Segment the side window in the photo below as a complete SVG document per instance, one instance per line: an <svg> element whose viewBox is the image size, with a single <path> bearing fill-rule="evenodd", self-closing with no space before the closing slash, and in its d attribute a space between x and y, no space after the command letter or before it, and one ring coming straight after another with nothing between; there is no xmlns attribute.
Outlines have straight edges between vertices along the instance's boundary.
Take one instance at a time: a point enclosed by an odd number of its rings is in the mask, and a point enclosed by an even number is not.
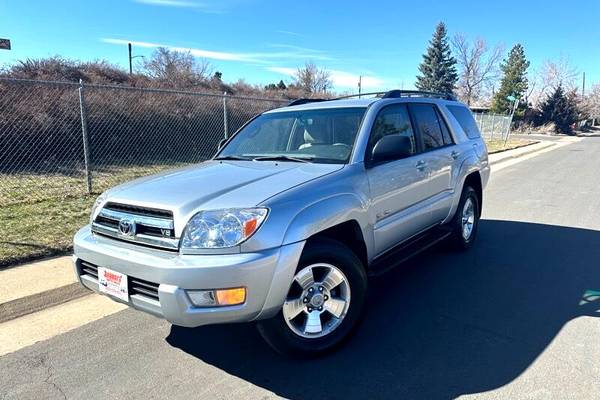
<svg viewBox="0 0 600 400"><path fill-rule="evenodd" d="M411 104L410 109L415 121L418 130L422 138L424 151L429 151L441 147L445 145L444 137L438 116L433 104L426 104Z"/></svg>
<svg viewBox="0 0 600 400"><path fill-rule="evenodd" d="M436 108L436 112L441 129L444 142L445 145L449 145L454 144L454 143L447 125L442 115L440 110Z"/></svg>
<svg viewBox="0 0 600 400"><path fill-rule="evenodd" d="M391 105L384 108L380 111L373 125L369 142L368 151L370 152L378 141L385 136L390 135L399 135L409 137L412 145L411 154L415 154L417 151L416 141L407 107L405 104L399 104L395 105Z"/></svg>
<svg viewBox="0 0 600 400"><path fill-rule="evenodd" d="M471 112L469 109L463 106L445 106L452 114L456 119L469 139L475 139L480 137L480 132Z"/></svg>

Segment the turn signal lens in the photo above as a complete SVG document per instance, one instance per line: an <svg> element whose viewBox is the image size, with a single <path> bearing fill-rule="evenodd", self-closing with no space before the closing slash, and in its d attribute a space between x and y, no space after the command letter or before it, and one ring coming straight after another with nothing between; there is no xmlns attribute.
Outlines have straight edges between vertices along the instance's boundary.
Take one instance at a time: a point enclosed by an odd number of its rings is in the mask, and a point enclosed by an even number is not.
<svg viewBox="0 0 600 400"><path fill-rule="evenodd" d="M216 296L218 305L236 305L244 303L246 298L246 288L234 288L232 289L226 289L216 290Z"/></svg>

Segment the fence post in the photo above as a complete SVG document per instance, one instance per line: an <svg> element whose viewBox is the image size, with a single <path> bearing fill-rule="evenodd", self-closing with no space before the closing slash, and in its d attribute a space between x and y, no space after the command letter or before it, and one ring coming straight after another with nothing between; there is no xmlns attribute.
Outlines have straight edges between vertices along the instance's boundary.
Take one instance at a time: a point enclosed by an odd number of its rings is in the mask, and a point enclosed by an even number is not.
<svg viewBox="0 0 600 400"><path fill-rule="evenodd" d="M229 137L228 130L228 111L227 102L228 104L227 97L227 92L224 92L223 101L223 106L224 126L224 137L227 138Z"/></svg>
<svg viewBox="0 0 600 400"><path fill-rule="evenodd" d="M493 140L494 134L496 123L496 114L493 114L492 117L492 125L491 136L490 140Z"/></svg>
<svg viewBox="0 0 600 400"><path fill-rule="evenodd" d="M87 123L87 117L85 104L84 91L84 87L83 82L80 78L80 86L78 90L79 94L80 111L81 119L83 142L84 159L87 190L88 195L92 193L92 180L90 162L90 151L88 130Z"/></svg>
<svg viewBox="0 0 600 400"><path fill-rule="evenodd" d="M482 112L480 121L480 129L481 133L484 138L486 137L486 134L484 130L484 122L486 118L484 118L484 114Z"/></svg>

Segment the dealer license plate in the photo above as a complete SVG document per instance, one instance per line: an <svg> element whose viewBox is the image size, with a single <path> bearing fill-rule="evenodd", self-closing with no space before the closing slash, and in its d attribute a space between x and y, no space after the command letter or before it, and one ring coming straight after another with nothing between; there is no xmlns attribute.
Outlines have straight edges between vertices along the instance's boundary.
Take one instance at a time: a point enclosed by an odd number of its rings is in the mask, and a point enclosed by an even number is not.
<svg viewBox="0 0 600 400"><path fill-rule="evenodd" d="M127 275L102 267L98 267L99 292L115 297L124 301L128 301L128 292Z"/></svg>

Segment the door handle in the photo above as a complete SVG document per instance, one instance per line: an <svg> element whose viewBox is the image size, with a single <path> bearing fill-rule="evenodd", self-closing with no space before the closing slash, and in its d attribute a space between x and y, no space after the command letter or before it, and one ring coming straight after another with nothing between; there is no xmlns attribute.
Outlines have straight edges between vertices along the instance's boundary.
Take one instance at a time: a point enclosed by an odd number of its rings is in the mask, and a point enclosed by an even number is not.
<svg viewBox="0 0 600 400"><path fill-rule="evenodd" d="M424 160L420 160L416 163L415 167L416 165L417 170L421 171L425 170L425 169L427 165L425 161Z"/></svg>
<svg viewBox="0 0 600 400"><path fill-rule="evenodd" d="M453 151L451 152L451 156L453 159L457 159L459 157L460 153L457 151Z"/></svg>

